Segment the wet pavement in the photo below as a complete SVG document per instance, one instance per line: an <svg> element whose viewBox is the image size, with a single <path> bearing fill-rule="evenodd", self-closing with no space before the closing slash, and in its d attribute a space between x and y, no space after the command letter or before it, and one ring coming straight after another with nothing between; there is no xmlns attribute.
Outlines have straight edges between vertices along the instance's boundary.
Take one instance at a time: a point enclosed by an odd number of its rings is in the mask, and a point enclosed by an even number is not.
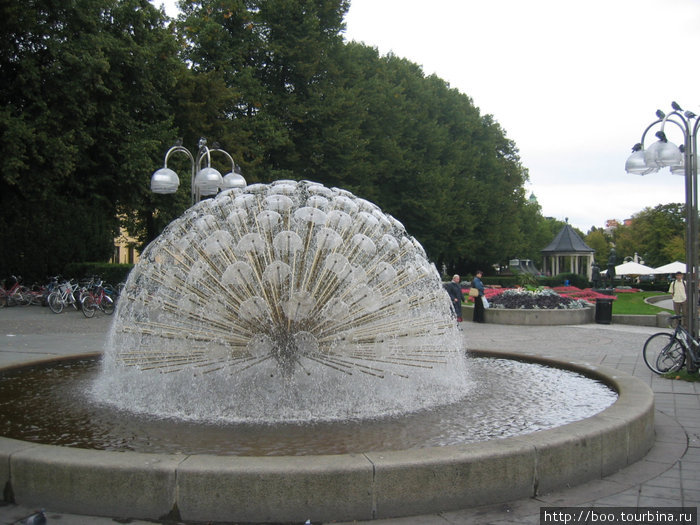
<svg viewBox="0 0 700 525"><path fill-rule="evenodd" d="M656 444L644 459L608 477L571 488L564 487L558 492L501 504L406 518L376 520L368 523L385 525L506 524L540 524L540 507L560 506L697 507L700 499L700 384L660 378L646 368L640 351L646 338L661 329L617 324L538 327L465 323L460 325L467 348L537 354L616 368L634 376L648 384L655 392L656 407L655 420ZM88 320L80 312L71 310L58 315L43 307L0 308L0 366L42 361L68 355L100 352L112 318L99 314ZM143 524L155 522L147 521L69 515L46 510L48 524L57 523L71 525L120 523ZM0 502L0 525L13 524L38 510Z"/></svg>

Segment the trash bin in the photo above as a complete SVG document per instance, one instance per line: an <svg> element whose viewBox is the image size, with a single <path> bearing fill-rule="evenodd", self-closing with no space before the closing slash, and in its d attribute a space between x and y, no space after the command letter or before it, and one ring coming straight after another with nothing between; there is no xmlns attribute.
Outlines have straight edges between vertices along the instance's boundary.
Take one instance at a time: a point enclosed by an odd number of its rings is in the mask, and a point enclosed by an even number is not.
<svg viewBox="0 0 700 525"><path fill-rule="evenodd" d="M612 308L613 298L596 298L596 304L595 319L596 323L601 324L611 324L612 318Z"/></svg>

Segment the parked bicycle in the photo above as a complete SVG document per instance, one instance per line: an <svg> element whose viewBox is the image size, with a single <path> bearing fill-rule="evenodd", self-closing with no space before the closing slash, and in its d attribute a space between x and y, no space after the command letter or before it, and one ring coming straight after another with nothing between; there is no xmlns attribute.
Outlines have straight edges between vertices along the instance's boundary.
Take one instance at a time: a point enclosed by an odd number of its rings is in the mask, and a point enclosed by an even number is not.
<svg viewBox="0 0 700 525"><path fill-rule="evenodd" d="M694 369L700 368L700 341L694 339L681 322L682 316L676 315L670 317L671 320L677 320L676 327L673 333L664 332L655 334L649 337L643 347L643 357L646 364L652 371L658 374L665 374L679 371L685 364L688 355L690 358Z"/></svg>
<svg viewBox="0 0 700 525"><path fill-rule="evenodd" d="M32 295L29 289L25 286L21 285L22 278L16 275L11 276L13 283L9 288L5 288L5 282L0 289L0 299L5 306L24 305L29 305L32 301Z"/></svg>
<svg viewBox="0 0 700 525"><path fill-rule="evenodd" d="M43 306L47 304L47 300L49 292L47 285L42 285L38 283L34 283L28 290L27 297L27 304L32 305L38 305Z"/></svg>
<svg viewBox="0 0 700 525"><path fill-rule="evenodd" d="M111 284L107 282L103 282L102 285L106 294L114 301L115 306L121 293L124 287L125 283L123 282L118 283L116 286Z"/></svg>
<svg viewBox="0 0 700 525"><path fill-rule="evenodd" d="M54 313L61 313L65 307L70 306L78 310L79 300L76 296L78 292L78 284L73 280L65 281L58 283L58 285L48 296L47 301L50 308Z"/></svg>
<svg viewBox="0 0 700 525"><path fill-rule="evenodd" d="M114 312L115 306L113 299L107 294L101 280L87 287L84 292L81 301L82 311L85 317L89 318L93 317L98 309L107 315L110 315Z"/></svg>

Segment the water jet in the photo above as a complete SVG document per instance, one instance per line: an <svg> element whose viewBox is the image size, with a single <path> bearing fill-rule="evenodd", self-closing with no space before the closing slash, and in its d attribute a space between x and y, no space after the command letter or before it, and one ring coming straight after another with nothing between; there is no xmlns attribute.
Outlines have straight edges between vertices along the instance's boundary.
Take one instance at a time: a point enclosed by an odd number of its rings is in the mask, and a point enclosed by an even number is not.
<svg viewBox="0 0 700 525"><path fill-rule="evenodd" d="M464 396L467 373L460 337L435 266L429 262L422 247L395 218L382 212L377 206L346 191L311 182L285 180L228 191L192 207L147 247L126 283L105 352L102 375L93 394L105 403L152 415L207 421L292 421L364 418L409 412L455 401Z"/></svg>

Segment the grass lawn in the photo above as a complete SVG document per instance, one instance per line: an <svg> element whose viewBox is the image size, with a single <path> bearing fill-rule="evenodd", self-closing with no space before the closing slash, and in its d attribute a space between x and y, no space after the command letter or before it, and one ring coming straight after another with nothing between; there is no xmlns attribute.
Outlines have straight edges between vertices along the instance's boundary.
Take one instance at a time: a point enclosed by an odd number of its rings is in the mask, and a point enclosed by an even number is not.
<svg viewBox="0 0 700 525"><path fill-rule="evenodd" d="M660 295L668 295L667 293L661 292L634 292L626 293L616 293L617 298L613 303L612 314L644 315L653 315L659 312L666 311L673 311L645 303L644 300L649 297Z"/></svg>
<svg viewBox="0 0 700 525"><path fill-rule="evenodd" d="M665 374L661 377L668 379L681 380L691 382L696 382L700 381L700 375L697 373L689 373L686 368L684 368L677 372Z"/></svg>

